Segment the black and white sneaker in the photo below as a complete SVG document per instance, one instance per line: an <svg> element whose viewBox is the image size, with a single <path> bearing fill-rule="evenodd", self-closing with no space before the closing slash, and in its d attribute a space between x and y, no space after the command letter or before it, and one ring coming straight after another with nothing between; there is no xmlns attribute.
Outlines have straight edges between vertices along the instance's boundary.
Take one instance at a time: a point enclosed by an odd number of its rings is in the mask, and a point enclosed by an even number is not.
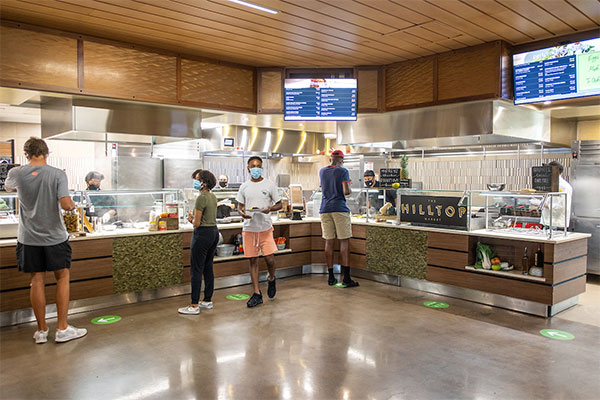
<svg viewBox="0 0 600 400"><path fill-rule="evenodd" d="M254 293L247 303L247 307L249 307L249 308L257 306L263 303L262 294L263 293L258 294Z"/></svg>
<svg viewBox="0 0 600 400"><path fill-rule="evenodd" d="M268 289L267 293L269 298L271 299L275 297L276 293L276 279L274 278L273 280L269 280L268 283Z"/></svg>
<svg viewBox="0 0 600 400"><path fill-rule="evenodd" d="M344 288L358 287L359 285L359 283L355 281L350 279L351 280L344 280L342 283Z"/></svg>

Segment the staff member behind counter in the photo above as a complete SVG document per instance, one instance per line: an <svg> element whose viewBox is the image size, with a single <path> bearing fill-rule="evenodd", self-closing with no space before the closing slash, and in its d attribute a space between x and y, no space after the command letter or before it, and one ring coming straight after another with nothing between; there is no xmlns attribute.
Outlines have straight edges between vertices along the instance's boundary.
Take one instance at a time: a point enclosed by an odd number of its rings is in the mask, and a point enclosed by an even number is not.
<svg viewBox="0 0 600 400"><path fill-rule="evenodd" d="M109 195L95 195L90 198L92 204L88 213L89 216L100 216L102 219L102 223L107 224L116 214L116 210L114 209L115 201L114 197ZM100 185L102 180L104 180L104 175L96 171L90 171L85 177L88 191L100 191Z"/></svg>
<svg viewBox="0 0 600 400"><path fill-rule="evenodd" d="M395 190L383 190L384 192L385 202L379 198L380 193L369 193L368 198L370 204L369 207L375 207L378 211L385 203L389 202L395 206L397 196ZM364 183L367 188L380 188L380 183L376 179L375 174L373 170L368 170L364 172Z"/></svg>
<svg viewBox="0 0 600 400"><path fill-rule="evenodd" d="M233 199L228 198L221 200L217 203L217 218L220 219L230 217L231 211L237 208L237 202ZM221 174L218 178L218 187L214 188L213 192L225 191L229 191L231 190L228 186L229 177L225 174Z"/></svg>

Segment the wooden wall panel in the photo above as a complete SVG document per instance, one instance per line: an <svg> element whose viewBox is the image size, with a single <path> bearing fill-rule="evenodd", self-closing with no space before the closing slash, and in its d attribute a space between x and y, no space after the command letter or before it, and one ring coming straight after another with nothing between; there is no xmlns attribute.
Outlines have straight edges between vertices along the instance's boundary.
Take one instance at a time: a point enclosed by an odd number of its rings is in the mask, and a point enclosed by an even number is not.
<svg viewBox="0 0 600 400"><path fill-rule="evenodd" d="M21 83L23 87L43 85L52 88L61 87L77 89L77 39L73 37L54 35L2 25L0 29L0 80L2 85L17 86Z"/></svg>
<svg viewBox="0 0 600 400"><path fill-rule="evenodd" d="M546 283L557 284L579 276L585 275L587 268L587 255L582 257L579 257L556 264L544 264L544 275Z"/></svg>
<svg viewBox="0 0 600 400"><path fill-rule="evenodd" d="M139 99L176 102L177 95L176 82L176 67L177 61L175 56L159 54L153 52L143 51L129 47L85 41L83 46L84 58L84 92L99 93L106 93L116 97L125 97Z"/></svg>
<svg viewBox="0 0 600 400"><path fill-rule="evenodd" d="M431 248L428 248L427 253L427 264L429 265L450 268L464 270L466 265L472 265L471 261L473 261L469 253Z"/></svg>
<svg viewBox="0 0 600 400"><path fill-rule="evenodd" d="M283 83L285 68L260 68L257 72L258 97L257 101L258 113L282 113L284 110L283 95L284 90Z"/></svg>
<svg viewBox="0 0 600 400"><path fill-rule="evenodd" d="M478 290L541 303L546 304L552 304L552 286L517 280L463 271L427 266L427 280L462 287Z"/></svg>
<svg viewBox="0 0 600 400"><path fill-rule="evenodd" d="M6 247L0 247L0 267L12 267L17 265L16 254L16 246L8 246Z"/></svg>
<svg viewBox="0 0 600 400"><path fill-rule="evenodd" d="M290 224L289 230L290 234L290 237L295 237L310 236L312 232L312 224L310 223L301 223L297 224Z"/></svg>
<svg viewBox="0 0 600 400"><path fill-rule="evenodd" d="M254 70L249 68L220 64L213 62L195 60L182 58L181 63L181 99L183 103L200 104L218 107L222 109L228 109L244 111L253 111L255 107L255 87Z"/></svg>
<svg viewBox="0 0 600 400"><path fill-rule="evenodd" d="M481 96L500 97L501 77L501 41L445 53L438 55L438 100L445 100Z"/></svg>
<svg viewBox="0 0 600 400"><path fill-rule="evenodd" d="M72 259L74 260L95 257L112 257L113 247L113 239L107 239L79 240L69 242L72 248Z"/></svg>
<svg viewBox="0 0 600 400"><path fill-rule="evenodd" d="M357 68L357 92L358 96L357 107L357 112L377 112L380 108L380 72L379 68Z"/></svg>
<svg viewBox="0 0 600 400"><path fill-rule="evenodd" d="M456 234L451 234L435 232L428 232L428 247L432 247L440 249L454 250L459 251L469 251L469 240L470 236L466 235Z"/></svg>
<svg viewBox="0 0 600 400"><path fill-rule="evenodd" d="M385 106L386 110L393 110L420 104L428 104L434 102L434 71L435 59L432 57L428 57L385 66Z"/></svg>

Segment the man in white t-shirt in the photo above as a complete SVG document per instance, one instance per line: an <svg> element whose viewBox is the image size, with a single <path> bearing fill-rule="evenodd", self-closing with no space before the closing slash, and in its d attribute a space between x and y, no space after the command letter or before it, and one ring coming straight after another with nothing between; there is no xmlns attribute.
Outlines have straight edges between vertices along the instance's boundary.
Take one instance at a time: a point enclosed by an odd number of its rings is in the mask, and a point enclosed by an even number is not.
<svg viewBox="0 0 600 400"><path fill-rule="evenodd" d="M547 199L542 209L541 223L545 226L550 226L550 214L552 214L552 226L561 228L565 227L565 213L566 215L566 227L568 228L570 223L570 219L572 199L572 195L573 191L572 187L562 176L564 168L558 161L553 161L548 164L551 166L556 166L559 170L560 175L559 178L559 192L566 193L566 204L565 206L563 196L557 196L552 199L552 211L550 208L550 200Z"/></svg>
<svg viewBox="0 0 600 400"><path fill-rule="evenodd" d="M270 213L281 209L282 205L276 185L272 182L262 177L262 159L256 155L248 159L248 170L251 176L250 180L243 183L239 189L236 199L238 203L238 209L244 220L242 236L245 256L250 259L250 272L254 293L247 303L248 308L262 304L262 294L259 289L259 270L258 261L259 249L265 258L269 272L268 289L268 298L273 298L276 293L275 270L275 259L274 254L277 250L273 235L273 228Z"/></svg>

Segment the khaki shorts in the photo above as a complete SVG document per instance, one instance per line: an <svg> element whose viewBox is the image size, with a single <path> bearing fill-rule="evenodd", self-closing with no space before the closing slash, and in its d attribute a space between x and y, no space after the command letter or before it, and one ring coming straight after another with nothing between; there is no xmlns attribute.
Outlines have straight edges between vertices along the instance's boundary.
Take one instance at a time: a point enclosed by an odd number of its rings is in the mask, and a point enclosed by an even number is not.
<svg viewBox="0 0 600 400"><path fill-rule="evenodd" d="M326 213L320 214L322 233L322 237L327 240L332 239L349 239L352 235L352 231L350 213L346 212L334 212L330 213Z"/></svg>

